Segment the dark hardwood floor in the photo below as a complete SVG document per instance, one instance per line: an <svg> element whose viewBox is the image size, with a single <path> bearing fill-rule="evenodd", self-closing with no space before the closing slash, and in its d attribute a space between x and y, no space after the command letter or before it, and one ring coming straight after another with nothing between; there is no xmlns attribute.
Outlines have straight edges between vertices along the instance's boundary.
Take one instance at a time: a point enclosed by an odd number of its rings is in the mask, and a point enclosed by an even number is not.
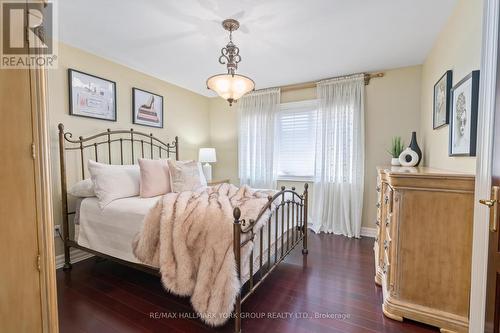
<svg viewBox="0 0 500 333"><path fill-rule="evenodd" d="M309 255L304 257L299 247L294 250L282 264L273 272L256 293L243 304L242 310L248 316L264 316L264 318L245 318L242 322L243 332L333 332L339 333L356 332L439 332L436 328L406 320L402 323L385 318L381 309L382 291L374 284L373 239L367 238L356 240L339 236L310 234ZM117 332L232 332L234 324L231 320L221 328L210 328L196 318L188 299L174 296L163 290L159 278L107 261L98 262L91 258L73 265L72 272L57 271L60 331L73 333L86 332L98 333ZM308 318L298 318L306 312Z"/></svg>

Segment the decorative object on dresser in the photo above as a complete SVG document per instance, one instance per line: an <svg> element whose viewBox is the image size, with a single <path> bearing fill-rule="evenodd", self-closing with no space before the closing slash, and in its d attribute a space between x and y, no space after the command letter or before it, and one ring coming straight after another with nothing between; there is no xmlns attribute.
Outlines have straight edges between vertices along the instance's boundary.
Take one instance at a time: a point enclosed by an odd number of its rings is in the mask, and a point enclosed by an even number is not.
<svg viewBox="0 0 500 333"><path fill-rule="evenodd" d="M203 172L208 183L212 181L212 167L209 163L215 163L216 161L216 152L215 148L200 148L199 151L199 157L198 159L200 163L204 163L203 166Z"/></svg>
<svg viewBox="0 0 500 333"><path fill-rule="evenodd" d="M439 128L449 123L450 96L452 84L452 71L448 70L438 81L434 86L433 118L433 129Z"/></svg>
<svg viewBox="0 0 500 333"><path fill-rule="evenodd" d="M447 332L468 332L469 299L472 244L472 232L475 180L473 175L449 172L422 167L418 168L393 168L378 168L377 202L377 235L374 246L376 275L375 280L377 284L382 286L383 296L382 308L385 315L392 319L401 321L405 318L422 322L438 327Z"/></svg>
<svg viewBox="0 0 500 333"><path fill-rule="evenodd" d="M449 156L476 156L477 125L478 107L479 85L479 71L477 70L469 74L454 86L451 91L451 100L452 102L450 119L449 148Z"/></svg>
<svg viewBox="0 0 500 333"><path fill-rule="evenodd" d="M422 159L422 152L418 144L415 131L413 131L411 137L410 143L408 147L412 150L417 153L418 156L418 160L415 166L418 166L420 163Z"/></svg>
<svg viewBox="0 0 500 333"><path fill-rule="evenodd" d="M407 147L399 156L398 160L400 165L406 167L413 167L417 165L418 163L418 154L409 147ZM396 164L391 164L394 165Z"/></svg>
<svg viewBox="0 0 500 333"><path fill-rule="evenodd" d="M388 150L388 152L391 156L392 157L391 161L391 165L395 166L399 166L400 164L399 157L402 152L404 149L404 144L401 140L401 137L397 136L393 137L390 150Z"/></svg>
<svg viewBox="0 0 500 333"><path fill-rule="evenodd" d="M68 69L69 95L69 114L71 115L105 120L112 121L116 121L117 117L116 104L116 83L112 81L96 76L88 74L72 69Z"/></svg>
<svg viewBox="0 0 500 333"><path fill-rule="evenodd" d="M227 70L227 74L219 74L209 77L206 82L207 88L213 90L221 97L227 100L230 106L247 93L254 90L255 84L253 80L248 77L235 73L238 68L238 64L241 60L241 56L239 55L240 49L232 42L232 32L238 30L241 24L235 19L227 19L222 22L223 28L229 32L229 42L225 47L221 49L221 54L219 57L219 64L226 64Z"/></svg>
<svg viewBox="0 0 500 333"><path fill-rule="evenodd" d="M163 128L163 97L159 95L137 88L132 88L132 98L133 110L132 119L134 124L143 125L152 127Z"/></svg>

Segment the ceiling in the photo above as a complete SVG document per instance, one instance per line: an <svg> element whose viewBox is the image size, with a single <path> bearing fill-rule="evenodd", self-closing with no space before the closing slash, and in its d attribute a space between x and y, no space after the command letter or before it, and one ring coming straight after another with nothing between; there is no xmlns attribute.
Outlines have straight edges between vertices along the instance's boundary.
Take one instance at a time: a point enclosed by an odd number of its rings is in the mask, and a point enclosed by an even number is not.
<svg viewBox="0 0 500 333"><path fill-rule="evenodd" d="M217 62L221 47L227 43L228 34L221 26L221 21L229 17L238 19L243 26L233 34L234 43L239 46L242 59L237 72L251 77L256 83L256 89L304 82L346 74L379 70L421 64L430 50L436 38L452 11L457 0L238 0L70 0L58 0L59 38L64 42L206 96L213 96L213 92L206 90L205 81L211 75L225 72L225 67Z"/></svg>

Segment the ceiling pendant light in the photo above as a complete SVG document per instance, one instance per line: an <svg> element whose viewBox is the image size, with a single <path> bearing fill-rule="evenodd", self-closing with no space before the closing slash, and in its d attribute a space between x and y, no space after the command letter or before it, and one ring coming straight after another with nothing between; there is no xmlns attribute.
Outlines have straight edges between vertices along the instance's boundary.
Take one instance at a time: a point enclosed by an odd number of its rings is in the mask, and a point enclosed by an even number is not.
<svg viewBox="0 0 500 333"><path fill-rule="evenodd" d="M219 96L227 100L230 106L247 93L254 90L255 84L253 80L245 76L241 75L235 73L241 60L241 56L239 54L239 49L232 41L232 32L238 29L240 25L238 21L233 19L226 19L221 23L225 30L229 31L229 42L225 47L221 49L221 55L219 58L219 64L226 64L227 70L227 74L220 74L209 77L206 83L208 89L215 91Z"/></svg>

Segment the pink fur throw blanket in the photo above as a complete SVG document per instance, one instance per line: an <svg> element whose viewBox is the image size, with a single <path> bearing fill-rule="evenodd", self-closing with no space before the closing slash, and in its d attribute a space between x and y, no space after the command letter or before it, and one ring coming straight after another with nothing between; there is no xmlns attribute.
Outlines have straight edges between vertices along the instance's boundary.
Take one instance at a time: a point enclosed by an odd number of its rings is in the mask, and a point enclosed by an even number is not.
<svg viewBox="0 0 500 333"><path fill-rule="evenodd" d="M226 322L231 316L236 296L240 291L240 282L237 277L233 246L233 207L239 207L242 213L241 219L256 219L261 209L267 202L267 196L272 193L253 190L247 186L239 188L229 184L222 184L193 192L169 193L163 196L145 217L143 227L133 243L134 255L145 264L159 268L163 285L168 291L181 296L190 296L193 307L203 321L210 325L217 326ZM253 245L251 240L242 248L241 262L246 263ZM270 215L270 210L255 224L254 229L256 233Z"/></svg>

